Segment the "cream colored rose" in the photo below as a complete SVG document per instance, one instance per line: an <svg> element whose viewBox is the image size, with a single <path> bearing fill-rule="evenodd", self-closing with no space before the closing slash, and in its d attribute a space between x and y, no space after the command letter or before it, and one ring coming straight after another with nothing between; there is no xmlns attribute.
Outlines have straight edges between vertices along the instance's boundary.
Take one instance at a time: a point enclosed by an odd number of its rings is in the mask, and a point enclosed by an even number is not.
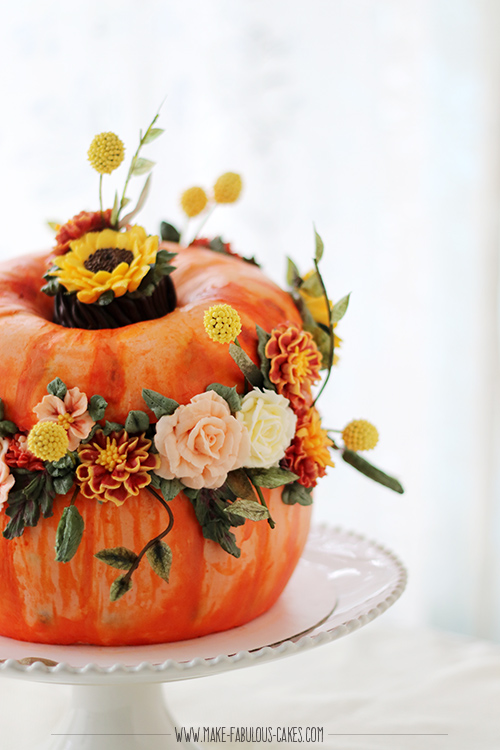
<svg viewBox="0 0 500 750"><path fill-rule="evenodd" d="M5 460L5 456L9 448L9 439L0 436L0 511L7 500L10 489L12 488L15 482L14 476L10 473L10 469Z"/></svg>
<svg viewBox="0 0 500 750"><path fill-rule="evenodd" d="M236 417L241 424L245 425L250 435L250 458L244 465L249 468L268 468L272 466L276 466L283 457L294 436L297 418L289 405L289 400L271 390L266 389L262 391L256 388L247 394L242 400L241 411L237 412Z"/></svg>
<svg viewBox="0 0 500 750"><path fill-rule="evenodd" d="M195 489L205 488L214 489L219 487L225 482L228 472L247 464L250 447L248 433L244 425L233 416L226 401L212 390L193 397L188 405L180 405L172 415L160 417L156 427L155 445L160 455L161 463L155 473L166 479L178 478L188 487Z"/></svg>

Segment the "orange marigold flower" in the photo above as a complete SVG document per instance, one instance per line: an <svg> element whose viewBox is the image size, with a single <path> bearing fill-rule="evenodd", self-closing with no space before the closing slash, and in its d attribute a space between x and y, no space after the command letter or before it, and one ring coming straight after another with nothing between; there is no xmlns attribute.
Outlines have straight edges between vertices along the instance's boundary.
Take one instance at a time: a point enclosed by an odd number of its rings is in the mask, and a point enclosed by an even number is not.
<svg viewBox="0 0 500 750"><path fill-rule="evenodd" d="M27 437L20 433L18 433L10 440L8 449L5 455L5 461L8 466L16 468L26 469L30 471L44 471L45 467L43 461L34 456L28 448L27 442Z"/></svg>
<svg viewBox="0 0 500 750"><path fill-rule="evenodd" d="M321 354L316 345L311 334L300 329L294 323L285 323L280 325L271 332L271 337L266 346L265 353L270 361L270 368L269 377L272 383L276 385L278 393L288 398L294 411L299 414L311 406L312 402L311 386L320 379Z"/></svg>
<svg viewBox="0 0 500 750"><path fill-rule="evenodd" d="M101 213L100 211L94 212L83 211L76 215L59 228L55 238L56 244L54 248L54 255L60 255L64 254L69 250L70 242L81 237L85 234L92 231L100 231L111 226L111 209L107 209Z"/></svg>
<svg viewBox="0 0 500 750"><path fill-rule="evenodd" d="M285 453L285 460L289 469L299 476L298 482L309 489L317 484L317 479L325 475L327 466L334 466L329 450L333 443L328 437L327 433L321 426L321 417L314 407L299 418L294 439Z"/></svg>
<svg viewBox="0 0 500 750"><path fill-rule="evenodd" d="M130 436L125 430L111 432L109 436L105 436L102 430L98 430L88 444L80 444L78 451L81 464L77 469L76 474L82 494L87 498L104 502L111 501L118 506L131 496L137 496L140 490L151 483L151 475L147 472L159 468L160 460L157 454L149 453L152 443L143 434Z"/></svg>

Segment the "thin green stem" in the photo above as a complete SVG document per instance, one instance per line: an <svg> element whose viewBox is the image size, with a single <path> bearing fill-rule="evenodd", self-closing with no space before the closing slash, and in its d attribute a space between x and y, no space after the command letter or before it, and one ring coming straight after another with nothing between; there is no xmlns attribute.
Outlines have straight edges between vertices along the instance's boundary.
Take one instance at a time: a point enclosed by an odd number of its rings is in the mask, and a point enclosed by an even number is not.
<svg viewBox="0 0 500 750"><path fill-rule="evenodd" d="M100 206L101 218L101 220L103 216L103 212L102 191L102 186L103 176L104 175L100 174L99 183L99 200Z"/></svg>
<svg viewBox="0 0 500 750"><path fill-rule="evenodd" d="M258 495L261 505L262 505L267 509L269 514L269 510L264 497L262 491L260 487L256 485L253 485ZM267 520L271 528L274 529L275 527L275 523L270 514Z"/></svg>
<svg viewBox="0 0 500 750"><path fill-rule="evenodd" d="M160 534L148 542L138 554L136 559L123 578L124 581L128 582L140 563L146 552L158 542L162 540L171 530L174 524L174 517L171 509L165 501L151 486L147 486L145 489L151 493L163 506L167 510L169 517L169 523L166 529Z"/></svg>
<svg viewBox="0 0 500 750"><path fill-rule="evenodd" d="M207 212L205 216L200 223L194 236L191 240L189 244L191 244L196 240L204 226L213 213L217 205L218 204L214 204Z"/></svg>
<svg viewBox="0 0 500 750"><path fill-rule="evenodd" d="M76 484L75 489L73 495L71 499L70 505L74 505L76 501L78 495L80 491L80 486Z"/></svg>
<svg viewBox="0 0 500 750"><path fill-rule="evenodd" d="M327 374L317 395L313 403L313 407L318 400L326 386L330 377L334 358L334 334L332 316L332 311L324 281L319 270L318 260L314 259L314 263L316 272L320 281L320 282L327 307L329 319L330 343Z"/></svg>
<svg viewBox="0 0 500 750"><path fill-rule="evenodd" d="M128 173L126 179L121 199L117 217L117 224L119 221L121 211L124 206L124 202L126 197L126 192L137 158L146 138L159 116L159 110L147 129L145 133L140 139L139 144L135 153L132 158Z"/></svg>
<svg viewBox="0 0 500 750"><path fill-rule="evenodd" d="M182 228L179 239L179 245L182 245L182 241L183 239L187 234L188 229L190 221L190 217L186 217L186 221L185 219L183 230Z"/></svg>

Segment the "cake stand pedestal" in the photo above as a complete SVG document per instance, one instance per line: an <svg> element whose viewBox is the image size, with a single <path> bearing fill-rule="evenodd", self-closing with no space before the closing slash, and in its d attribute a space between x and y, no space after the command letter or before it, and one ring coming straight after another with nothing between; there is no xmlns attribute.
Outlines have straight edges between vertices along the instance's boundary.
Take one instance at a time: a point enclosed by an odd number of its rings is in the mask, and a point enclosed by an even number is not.
<svg viewBox="0 0 500 750"><path fill-rule="evenodd" d="M0 637L0 673L13 678L72 685L72 703L48 739L32 750L178 750L202 746L176 737L181 728L167 712L161 688L161 683L200 677L263 663L321 645L353 632L381 614L399 598L406 584L406 572L396 557L378 544L353 533L321 526L313 529L298 567L278 602L265 614L244 626L193 640L159 645L116 648L85 646L62 646L28 643Z"/></svg>

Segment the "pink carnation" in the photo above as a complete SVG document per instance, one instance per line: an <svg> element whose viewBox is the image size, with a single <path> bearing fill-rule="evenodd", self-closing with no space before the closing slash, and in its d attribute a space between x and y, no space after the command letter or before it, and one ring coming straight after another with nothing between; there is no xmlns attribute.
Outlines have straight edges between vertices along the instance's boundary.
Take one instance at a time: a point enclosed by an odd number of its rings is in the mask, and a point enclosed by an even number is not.
<svg viewBox="0 0 500 750"><path fill-rule="evenodd" d="M11 473L8 465L5 460L5 456L9 448L9 438L0 437L0 511L3 507L3 506L7 500L10 489L12 488L15 482L15 478Z"/></svg>
<svg viewBox="0 0 500 750"><path fill-rule="evenodd" d="M195 489L207 488L212 489L218 488L225 482L228 472L243 466L250 456L250 442L247 429L232 414L226 401L212 390L193 397L188 405L180 405L172 415L161 417L157 424L155 440L155 444L161 459L160 468L155 471L160 476L167 479L179 478L187 487Z"/></svg>
<svg viewBox="0 0 500 750"><path fill-rule="evenodd" d="M62 425L68 431L69 450L74 451L83 439L87 437L95 423L91 418L87 410L88 404L87 396L76 387L68 390L63 400L53 395L46 395L42 400L33 410L36 414L39 421L54 421Z"/></svg>

